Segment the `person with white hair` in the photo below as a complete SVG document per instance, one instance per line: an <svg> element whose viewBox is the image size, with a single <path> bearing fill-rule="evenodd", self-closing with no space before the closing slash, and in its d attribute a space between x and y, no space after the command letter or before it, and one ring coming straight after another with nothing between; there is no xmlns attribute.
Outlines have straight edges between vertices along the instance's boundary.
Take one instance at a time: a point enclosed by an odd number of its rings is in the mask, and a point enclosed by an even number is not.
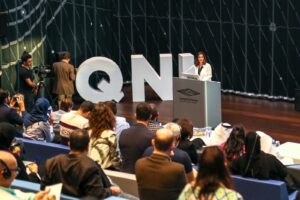
<svg viewBox="0 0 300 200"><path fill-rule="evenodd" d="M171 122L164 125L164 128L168 129L172 131L174 140L173 143L173 149L170 153L170 156L173 162L176 162L181 164L184 165L186 177L187 177L187 181L190 182L194 181L194 178L192 164L191 160L189 156L186 152L182 150L177 148L181 135L181 128L178 124ZM151 146L146 149L143 155L145 157L151 156L155 147Z"/></svg>

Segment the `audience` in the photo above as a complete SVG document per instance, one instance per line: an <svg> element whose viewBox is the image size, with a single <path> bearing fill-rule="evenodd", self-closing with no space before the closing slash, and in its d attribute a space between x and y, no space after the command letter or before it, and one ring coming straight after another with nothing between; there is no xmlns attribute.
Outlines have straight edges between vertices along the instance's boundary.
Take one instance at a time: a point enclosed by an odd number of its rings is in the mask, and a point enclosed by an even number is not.
<svg viewBox="0 0 300 200"><path fill-rule="evenodd" d="M151 145L151 141L154 135L147 127L149 121L151 116L151 107L146 103L139 103L136 108L136 124L127 129L123 130L120 136L119 146L121 153L123 171L129 173L133 173L136 171L134 170L135 162L140 158L141 158L146 148Z"/></svg>
<svg viewBox="0 0 300 200"><path fill-rule="evenodd" d="M46 98L40 97L42 98L38 98L29 114L27 112L24 117L24 122L25 130L23 134L23 137L34 140L50 142L52 141L54 137L54 133L51 131L50 126L50 119L51 109L52 109L49 102Z"/></svg>
<svg viewBox="0 0 300 200"><path fill-rule="evenodd" d="M4 151L0 151L0 195L1 199L10 200L30 199L39 200L55 200L55 198L53 195L49 195L50 190L45 191L41 191L35 194L33 193L26 193L16 189L12 189L11 186L12 183L15 179L17 175L19 170L16 159L15 158L11 153Z"/></svg>
<svg viewBox="0 0 300 200"><path fill-rule="evenodd" d="M60 122L61 116L71 111L73 107L73 104L72 99L68 98L66 98L61 101L59 106L59 110L56 111L52 113L53 125L53 130L56 135L59 135L60 131Z"/></svg>
<svg viewBox="0 0 300 200"><path fill-rule="evenodd" d="M151 108L151 117L148 124L148 128L151 132L155 133L158 129L162 128L161 124L162 123L158 122L159 113L155 104L151 103L152 104L149 104Z"/></svg>
<svg viewBox="0 0 300 200"><path fill-rule="evenodd" d="M89 121L90 127L90 137L91 139L89 147L89 156L100 165L103 169L120 170L121 166L119 154L117 150L117 146L116 135L113 130L115 126L115 119L114 115L109 107L102 103L98 103L92 111L90 117Z"/></svg>
<svg viewBox="0 0 300 200"><path fill-rule="evenodd" d="M71 132L77 129L87 129L89 126L89 119L90 113L93 109L94 108L94 104L92 102L88 101L83 101L85 102L82 102L78 110L76 111L72 111L61 116L60 123L60 128L61 144L67 145L68 144L69 136Z"/></svg>
<svg viewBox="0 0 300 200"><path fill-rule="evenodd" d="M194 181L194 177L192 165L191 160L189 156L186 152L182 150L177 148L177 146L181 136L180 137L181 128L178 124L174 123L167 123L164 127L167 129L172 131L173 135L173 148L171 153L170 151L170 156L172 161L175 162L182 164L184 166L187 179L188 182L190 182ZM151 156L154 150L154 148L153 146L149 146L145 151L143 155L144 157L149 156Z"/></svg>
<svg viewBox="0 0 300 200"><path fill-rule="evenodd" d="M244 142L245 136L244 127L241 125L236 125L238 126L234 126L231 132L229 137L226 142L221 145L224 151L228 162L231 164L231 162L241 156L245 153L245 147Z"/></svg>
<svg viewBox="0 0 300 200"><path fill-rule="evenodd" d="M184 166L180 164L171 161L169 154L172 149L174 139L172 131L167 129L160 129L156 131L156 135L154 139L152 139L152 144L154 148L153 154L149 157L144 158L140 159L136 162L135 168L136 178L137 180L140 199L146 200L150 200L154 199L159 200L173 200L177 198L181 191L184 187L186 183L186 179L184 171Z"/></svg>
<svg viewBox="0 0 300 200"><path fill-rule="evenodd" d="M45 175L42 180L41 189L48 185L59 183L63 183L62 193L78 197L88 196L95 197L103 199L112 195L119 195L121 192L120 188L112 185L107 177L101 168L97 163L87 156L88 150L89 140L89 136L87 131L78 129L74 131L70 134L69 140L70 152L68 155L59 155L47 160L45 166Z"/></svg>
<svg viewBox="0 0 300 200"><path fill-rule="evenodd" d="M11 100L10 97L8 90L7 90L0 88L0 122L7 122L15 126L23 126L23 121L22 117L16 112L21 112L21 113L25 111L25 108L24 101L18 100L19 101ZM13 108L9 105L11 101L13 105L11 106L15 106L17 103L18 105L18 109ZM21 136L22 132L22 131L19 131Z"/></svg>
<svg viewBox="0 0 300 200"><path fill-rule="evenodd" d="M233 190L232 189L232 182L231 177L229 171L227 167L226 159L222 150L217 146L210 146L205 148L199 159L199 168L198 173L195 184L188 184L181 193L178 199L180 200L199 199L221 199L239 200L243 199L241 195Z"/></svg>
<svg viewBox="0 0 300 200"><path fill-rule="evenodd" d="M197 164L198 160L197 150L196 147L190 140L193 135L193 125L191 121L187 119L179 119L178 121L177 119L177 123L181 128L181 135L179 143L177 147L182 150L186 152L189 155L192 162L192 163Z"/></svg>
<svg viewBox="0 0 300 200"><path fill-rule="evenodd" d="M248 177L252 177L260 179L271 179L280 180L284 181L287 174L287 168L274 156L270 154L264 153L261 149L260 137L254 132L250 132L246 135L245 142L246 153L242 156L233 161L231 167L233 173Z"/></svg>

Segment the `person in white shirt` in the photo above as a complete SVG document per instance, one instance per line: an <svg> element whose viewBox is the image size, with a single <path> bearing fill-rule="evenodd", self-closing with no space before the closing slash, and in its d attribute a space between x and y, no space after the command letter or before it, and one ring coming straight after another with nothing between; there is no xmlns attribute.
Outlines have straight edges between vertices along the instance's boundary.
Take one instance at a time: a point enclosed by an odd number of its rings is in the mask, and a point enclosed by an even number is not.
<svg viewBox="0 0 300 200"><path fill-rule="evenodd" d="M94 108L94 104L92 102L88 101L84 101L80 106L78 110L76 111L72 111L63 115L62 116L60 120L60 128L61 144L68 145L69 137L70 133L75 130L80 129L87 129L89 126L89 119L90 113L93 109Z"/></svg>
<svg viewBox="0 0 300 200"><path fill-rule="evenodd" d="M211 65L207 62L207 58L204 52L203 51L199 51L201 52L198 52L195 58L194 67L193 65L194 71L194 73L199 75L199 77L198 79L202 81L211 81L212 76L212 72Z"/></svg>

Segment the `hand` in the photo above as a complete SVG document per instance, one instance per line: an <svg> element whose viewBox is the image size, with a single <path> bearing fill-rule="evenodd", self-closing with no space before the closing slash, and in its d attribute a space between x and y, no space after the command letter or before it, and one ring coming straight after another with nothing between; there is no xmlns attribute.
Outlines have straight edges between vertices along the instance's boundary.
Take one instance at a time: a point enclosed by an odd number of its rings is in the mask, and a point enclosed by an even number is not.
<svg viewBox="0 0 300 200"><path fill-rule="evenodd" d="M24 101L20 100L21 101L18 101L19 108L19 112L25 112L25 105Z"/></svg>
<svg viewBox="0 0 300 200"><path fill-rule="evenodd" d="M38 165L35 163L31 163L26 166L29 170L29 171L34 173L38 173Z"/></svg>
<svg viewBox="0 0 300 200"><path fill-rule="evenodd" d="M120 194L121 193L121 189L119 187L115 186L111 186L110 188L112 192L112 195L116 196Z"/></svg>
<svg viewBox="0 0 300 200"><path fill-rule="evenodd" d="M43 191L41 191L35 194L34 200L56 200L56 197L53 195L49 195L50 189Z"/></svg>

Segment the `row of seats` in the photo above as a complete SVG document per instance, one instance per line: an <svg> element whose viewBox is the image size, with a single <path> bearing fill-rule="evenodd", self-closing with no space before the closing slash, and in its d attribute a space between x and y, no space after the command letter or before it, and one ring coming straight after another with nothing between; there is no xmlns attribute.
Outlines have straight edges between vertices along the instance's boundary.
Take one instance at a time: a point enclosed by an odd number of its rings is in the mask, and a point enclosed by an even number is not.
<svg viewBox="0 0 300 200"><path fill-rule="evenodd" d="M243 197L247 200L263 200L267 199L278 200L291 200L296 198L297 192L294 192L289 195L288 194L286 186L284 182L275 180L260 180L251 178L247 178L239 176L233 175L233 181L235 190L242 194ZM17 139L23 141L24 145L25 152L24 156L25 160L31 161L35 161L39 164L43 164L47 159L59 154L66 154L69 152L69 148L67 146L24 139L22 137ZM138 197L138 189L136 180L135 175L119 172L107 170L104 170L114 183L120 186L124 192ZM39 184L29 183L31 184L25 183L22 181L17 180L13 183L13 187L18 188L24 191L29 191L27 190L31 188L34 192L39 190ZM72 200L74 198L63 195L62 199L68 199Z"/></svg>

